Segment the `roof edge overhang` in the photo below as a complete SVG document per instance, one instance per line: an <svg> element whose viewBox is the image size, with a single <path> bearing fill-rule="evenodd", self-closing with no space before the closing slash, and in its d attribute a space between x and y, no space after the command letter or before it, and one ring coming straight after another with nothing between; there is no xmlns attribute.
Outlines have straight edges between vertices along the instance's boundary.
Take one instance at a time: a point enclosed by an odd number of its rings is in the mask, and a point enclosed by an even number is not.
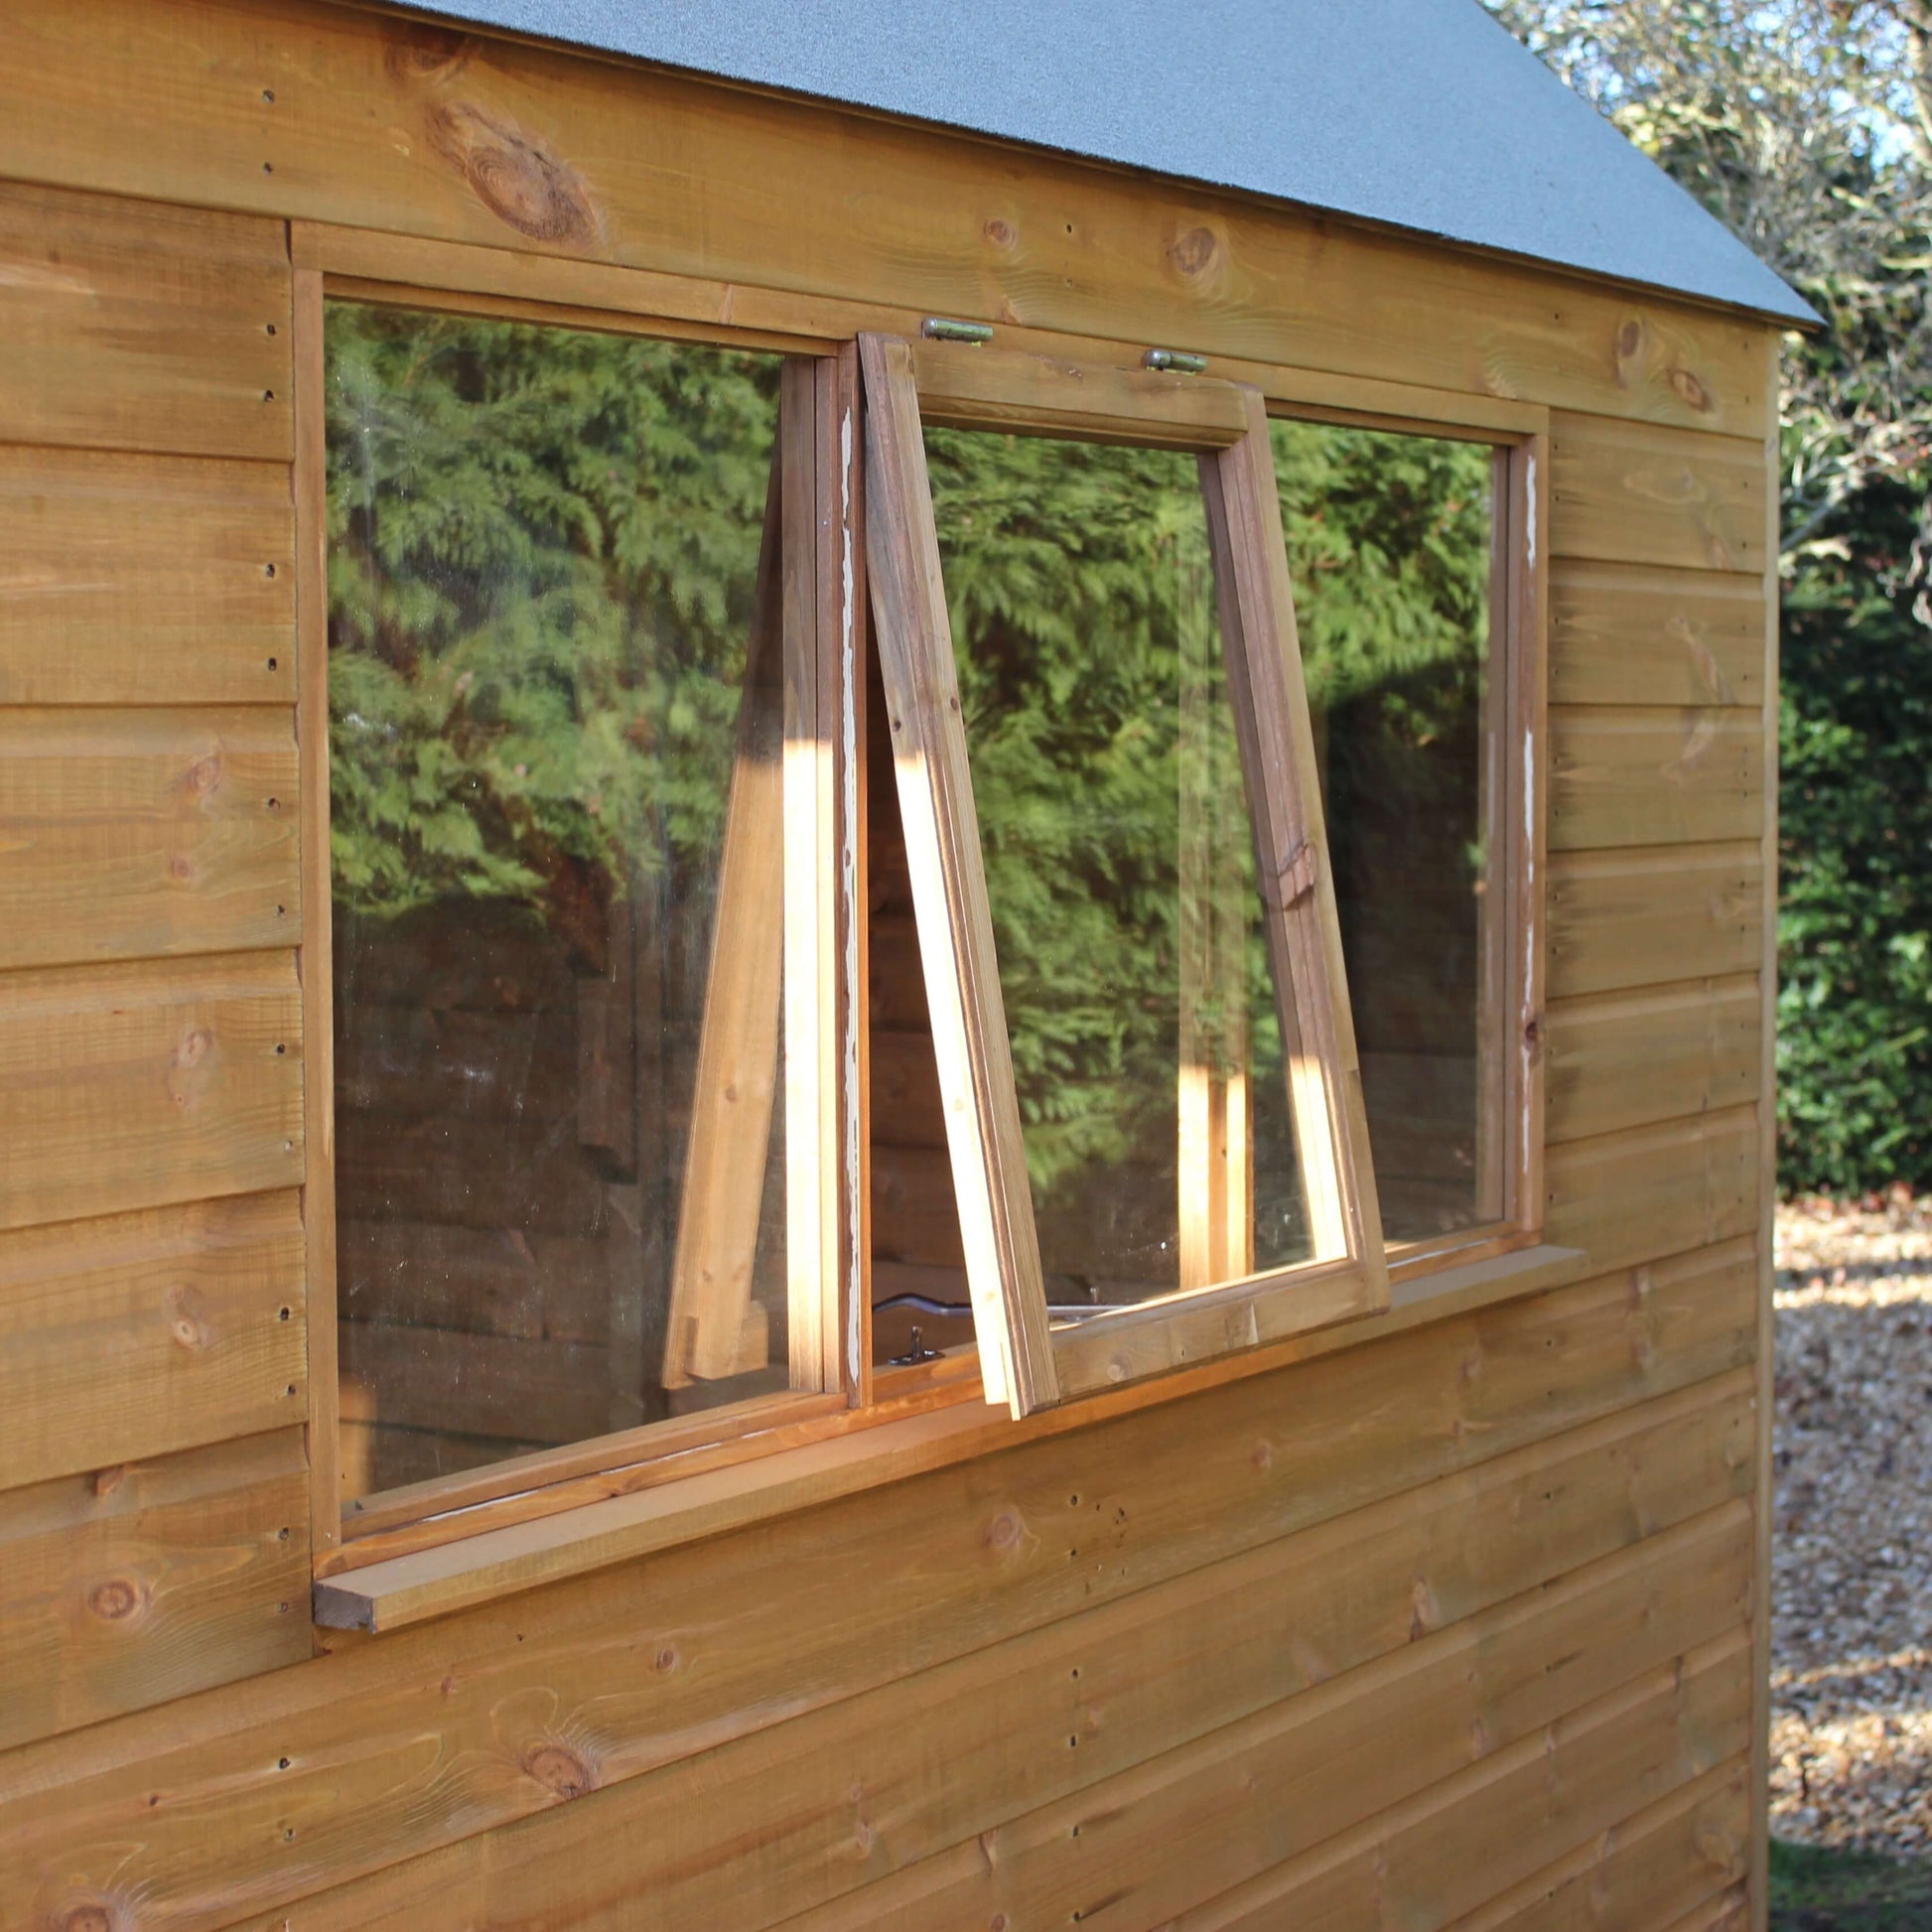
<svg viewBox="0 0 1932 1932"><path fill-rule="evenodd" d="M441 26L454 23L484 36L606 62L616 67L670 74L693 82L973 141L1009 152L1030 152L1127 177L1318 220L1338 220L1371 233L1423 243L1750 320L1788 332L1818 336L1828 327L1819 313L1774 270L1751 256L1762 296L1727 295L1622 272L1587 260L1512 247L1441 225L1410 222L1335 202L1311 200L1200 174L1183 173L960 120L915 114L861 98L825 92L639 53L611 39L580 38L542 30L508 17L537 12L555 0L346 0L359 10ZM1629 153L1655 171L1730 248L1749 255L1745 245L1633 147ZM1629 145L1606 121L1599 123L1617 142ZM1576 104L1599 121L1587 102ZM1553 73L1550 84L1565 86Z"/></svg>

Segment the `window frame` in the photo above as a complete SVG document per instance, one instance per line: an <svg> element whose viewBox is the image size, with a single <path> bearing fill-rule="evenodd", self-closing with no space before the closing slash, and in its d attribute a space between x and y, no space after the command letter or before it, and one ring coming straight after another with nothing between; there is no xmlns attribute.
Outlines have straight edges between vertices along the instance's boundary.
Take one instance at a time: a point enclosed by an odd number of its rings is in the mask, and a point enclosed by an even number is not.
<svg viewBox="0 0 1932 1932"><path fill-rule="evenodd" d="M862 741L863 660L853 615L864 588L856 449L856 350L646 314L565 308L465 286L460 276L438 286L359 273L353 236L347 238L348 273L335 267L334 233L305 226L294 272L297 720L303 786L302 989L307 1052L304 1107L308 1141L304 1208L309 1285L311 1495L319 1573L441 1543L465 1534L470 1511L549 1496L566 1508L577 1485L652 1463L679 1474L690 1458L764 1437L777 1443L862 1401L865 1328L863 873L855 864L863 822L855 749ZM789 1387L351 1499L341 1494L334 1047L333 885L330 846L325 304L336 301L767 352L784 356L756 629L775 628L783 749L777 795L753 804L752 835L782 801L782 990L776 1041L783 1068ZM728 828L704 1011L708 1045L733 842ZM685 1197L680 1190L675 1250L685 1249ZM734 763L733 809L746 761ZM673 1258L672 1281L695 1275Z"/></svg>
<svg viewBox="0 0 1932 1932"><path fill-rule="evenodd" d="M1515 598L1508 647L1522 668L1510 757L1527 759L1528 887L1518 935L1526 950L1523 1049L1535 1111L1524 1120L1520 1211L1512 1225L1390 1252L1391 1311L1147 1381L1016 1424L982 1406L971 1351L912 1368L873 1367L870 1346L870 1122L862 1108L867 1080L865 653L866 573L855 340L863 330L917 331L921 316L881 303L380 232L303 218L292 221L298 706L306 1155L303 1207L310 1405L308 1436L317 1623L381 1631L931 1469L1108 1415L1122 1414L1556 1286L1588 1272L1587 1256L1541 1244L1542 1069L1537 1044L1545 940L1544 805L1547 567L1536 533L1548 528L1549 408L1513 399L1479 369L1465 387L1436 390L1359 373L1331 374L1293 358L1288 341L1269 361L1215 356L1212 369L1258 387L1272 416L1477 441L1508 454ZM820 541L844 565L846 590L835 682L839 763L839 1012L842 1391L775 1397L478 1469L385 1521L361 1517L345 1544L338 1483L333 1105L327 728L322 306L328 295L837 360L832 426L846 440ZM1145 346L1129 339L1090 339L1003 323L999 340L1115 368L1138 359Z"/></svg>
<svg viewBox="0 0 1932 1932"><path fill-rule="evenodd" d="M1478 411L1457 396L1440 418L1336 405L1338 385L1317 379L1270 384L1266 404L1271 421L1323 423L1381 433L1476 443L1490 449L1492 469L1491 589L1483 750L1500 855L1493 874L1503 889L1491 910L1495 925L1487 994L1480 1016L1501 1072L1496 1128L1502 1198L1498 1215L1458 1230L1386 1244L1391 1283L1426 1287L1430 1275L1519 1253L1542 1241L1545 1203L1543 1170L1547 1073L1543 1042L1548 941L1547 789L1548 558L1539 533L1549 528L1549 416L1545 407L1499 400Z"/></svg>
<svg viewBox="0 0 1932 1932"><path fill-rule="evenodd" d="M866 413L869 580L984 1393L1019 1416L1388 1308L1387 1272L1264 400L1258 390L1214 378L1117 367L868 333L859 342ZM1000 987L923 440L924 425L1060 436L1192 452L1198 458L1229 685L1263 886L1267 935L1278 987L1293 992L1288 1038L1304 1041L1290 1086L1315 1255L1309 1261L1106 1311L1073 1324L1050 1323Z"/></svg>

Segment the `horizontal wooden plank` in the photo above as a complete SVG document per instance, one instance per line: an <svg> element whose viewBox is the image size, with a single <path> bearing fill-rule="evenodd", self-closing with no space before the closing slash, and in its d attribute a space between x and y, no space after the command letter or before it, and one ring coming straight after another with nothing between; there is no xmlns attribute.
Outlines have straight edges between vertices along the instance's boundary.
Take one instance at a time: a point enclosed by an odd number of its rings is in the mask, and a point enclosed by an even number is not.
<svg viewBox="0 0 1932 1932"><path fill-rule="evenodd" d="M286 460L293 452L290 345L290 280L283 227L275 220L66 193L17 183L0 184L0 337L8 345L0 370L0 442ZM94 44L105 22L75 17L76 46ZM45 95L30 111L37 120L62 111ZM115 130L101 125L94 138L116 142Z"/></svg>
<svg viewBox="0 0 1932 1932"><path fill-rule="evenodd" d="M1597 1932L1602 1926L1671 1927L1745 1879L1750 1849L1749 1760L1737 1759L1716 1767L1630 1819L1618 1823L1469 1916L1456 1921L1450 1932Z"/></svg>
<svg viewBox="0 0 1932 1932"><path fill-rule="evenodd" d="M580 1737L608 1787L785 1715L807 1712L1321 1525L1294 1566L1309 1584L1310 1668L1469 1614L1533 1561L1571 1568L1716 1502L1750 1478L1732 1403L1743 1385L1697 1386L1739 1365L1749 1351L1756 1283L1746 1272L1591 1284L1519 1301L1263 1377L768 1522L753 1536L720 1537L352 1649L319 1667L120 1727L101 1751L67 1745L0 1761L0 1887L57 1906L47 1884L112 1886L164 1906L175 1932L213 1926L554 1804L556 1789L511 1768L548 1739ZM1385 1584L1348 1595L1327 1580L1386 1548ZM291 1764L236 1819L236 1794L284 1754ZM1433 1519L1420 1556L1403 1524ZM284 1815L303 1821L294 1850L279 1837ZM171 1793L160 1817L145 1802L155 1787Z"/></svg>
<svg viewBox="0 0 1932 1932"><path fill-rule="evenodd" d="M1762 582L1770 484L1761 441L1693 435L1666 427L1561 412L1551 418L1551 556L1747 574Z"/></svg>
<svg viewBox="0 0 1932 1932"><path fill-rule="evenodd" d="M284 707L205 709L0 709L0 969L295 945L300 933L297 852L297 759L292 713Z"/></svg>
<svg viewBox="0 0 1932 1932"><path fill-rule="evenodd" d="M868 974L871 1025L876 1031L914 1034L930 1036L930 1025L916 931L909 913L875 912L869 925Z"/></svg>
<svg viewBox="0 0 1932 1932"><path fill-rule="evenodd" d="M468 313L515 317L538 313L562 326L611 327L619 316L673 338L825 350L864 330L919 337L926 313L834 296L812 297L615 265L298 219L291 223L291 260L329 275L339 289L364 300L454 307ZM1286 415L1330 422L1372 416L1414 433L1513 437L1545 432L1548 408L1497 394L1457 393L1401 382L1224 357L1215 364L1224 379L1260 385ZM1128 345L1029 331L1030 352L1139 366Z"/></svg>
<svg viewBox="0 0 1932 1932"><path fill-rule="evenodd" d="M932 313L1025 327L1148 344L1641 417L1758 439L1771 415L1760 324L1219 194L1031 152L1022 168L998 144L595 59L317 5L212 5L209 0L93 0L84 9L8 8L9 70L0 77L0 173L711 279L714 319L769 326L754 298L759 286L883 304L876 326L894 329ZM354 140L353 128L390 129L394 138ZM773 185L810 184L788 200Z"/></svg>
<svg viewBox="0 0 1932 1932"><path fill-rule="evenodd" d="M0 1488L10 1488L285 1427L304 1418L306 1397L305 1302L300 1207L293 1192L245 1196L0 1235Z"/></svg>
<svg viewBox="0 0 1932 1932"><path fill-rule="evenodd" d="M944 426L1029 431L1042 434L1189 450L1225 449L1242 440L1248 429L1246 409L1238 389L1218 381L1096 359L1085 361L917 340L910 345L921 422Z"/></svg>
<svg viewBox="0 0 1932 1932"><path fill-rule="evenodd" d="M1550 566L1549 699L1558 706L1595 704L1756 707L1764 690L1764 595L1761 581L1729 574L1557 559Z"/></svg>
<svg viewBox="0 0 1932 1932"><path fill-rule="evenodd" d="M288 471L279 465L0 446L0 704L169 705L292 702L294 694L293 526Z"/></svg>
<svg viewBox="0 0 1932 1932"><path fill-rule="evenodd" d="M1747 1882L1735 1886L1692 1911L1665 1928L1665 1932L1745 1932L1751 1921L1751 1888Z"/></svg>
<svg viewBox="0 0 1932 1932"><path fill-rule="evenodd" d="M1753 710L1639 707L1553 708L1550 714L1550 846L1552 851L1742 840L1757 837L1764 819L1764 716Z"/></svg>
<svg viewBox="0 0 1932 1932"><path fill-rule="evenodd" d="M1153 1928L1416 1794L1529 1738L1646 1672L1736 1626L1749 1594L1742 1505L1724 1536L1682 1535L1569 1578L1249 1719L1185 1741L1048 1805L975 1835L966 1860L942 1855L851 1897L783 1921L792 1932L847 1932L885 1923L904 1932L961 1932L995 1923ZM1094 1730L1115 1715L1104 1706L1078 1714ZM1694 1576L1693 1553L1721 1574ZM1377 1924L1369 1898L1359 1923ZM1308 1924L1292 1914L1275 1924Z"/></svg>
<svg viewBox="0 0 1932 1932"><path fill-rule="evenodd" d="M874 1031L871 1035L871 1129L875 1145L938 1150L946 1147L944 1111L933 1044L929 1034L900 1031Z"/></svg>
<svg viewBox="0 0 1932 1932"><path fill-rule="evenodd" d="M413 1492L413 1484L447 1484L456 1475L525 1454L547 1453L555 1446L523 1441L515 1435L439 1434L433 1431L363 1422L345 1416L338 1425L338 1477L343 1503L351 1511L366 1498L379 1495L389 1499Z"/></svg>
<svg viewBox="0 0 1932 1932"><path fill-rule="evenodd" d="M430 1222L483 1229L510 1227L526 1233L581 1238L600 1234L612 1219L596 1155L571 1139L562 1146L549 1124L443 1116L414 1119L345 1111L337 1123L337 1194L340 1213L346 1218Z"/></svg>
<svg viewBox="0 0 1932 1932"><path fill-rule="evenodd" d="M1741 1104L1752 1100L1759 1075L1763 1019L1761 987L1755 975L1741 975L1557 1002L1548 1007L1545 1026L1546 1139L1554 1143Z"/></svg>
<svg viewBox="0 0 1932 1932"><path fill-rule="evenodd" d="M1091 1281L1097 1254L1122 1257L1123 1272L1135 1256L1151 1257L1150 1273L1176 1238L1178 1207L1173 1171L1163 1173L1151 1165L1129 1167L1064 1213L1042 1217L1037 1228L1041 1260L1048 1275ZM901 1146L875 1135L870 1165L873 1253L885 1261L949 1268L963 1265L963 1248L951 1165L946 1153L928 1146ZM1128 1277L1125 1288L1177 1289L1178 1276L1171 1265L1164 1277Z"/></svg>
<svg viewBox="0 0 1932 1932"><path fill-rule="evenodd" d="M1632 1801L1643 1807L1742 1751L1749 1735L1750 1651L1741 1633L1712 1645L1518 1743L1368 1824L1174 1920L1173 1932L1272 1932L1283 1925L1369 1929L1397 1923L1408 1932L1433 1932L1535 1866L1555 1844L1611 1828L1629 1815Z"/></svg>
<svg viewBox="0 0 1932 1932"><path fill-rule="evenodd" d="M358 1010L408 1008L473 1011L500 1024L502 1015L533 1016L547 1012L576 1015L580 983L565 948L523 904L471 901L433 905L398 919L363 922L352 914L337 916L333 928L336 997Z"/></svg>
<svg viewBox="0 0 1932 1932"><path fill-rule="evenodd" d="M336 1087L339 1117L357 1111L401 1117L446 1114L504 1123L522 1119L560 1124L574 1121L580 1098L577 1016L565 1010L518 1014L417 1006L377 1006L356 998L345 1016L347 1026L337 1035Z"/></svg>
<svg viewBox="0 0 1932 1932"><path fill-rule="evenodd" d="M0 1227L17 1227L203 1198L300 1185L302 1179L301 1014L293 956L267 953L12 973L0 978Z"/></svg>
<svg viewBox="0 0 1932 1932"><path fill-rule="evenodd" d="M502 1438L530 1445L555 1445L603 1433L610 1390L609 1348L603 1343L506 1336L377 1321L344 1320L338 1330L342 1414L345 1420L397 1425L447 1434Z"/></svg>
<svg viewBox="0 0 1932 1932"><path fill-rule="evenodd" d="M1759 1138L1755 1107L1748 1106L1563 1143L1548 1150L1545 1157L1546 1238L1583 1249L1599 1269L1628 1267L1752 1234L1757 1225Z"/></svg>
<svg viewBox="0 0 1932 1932"><path fill-rule="evenodd" d="M869 1165L872 1244L874 1256L887 1261L949 1268L963 1268L963 1242L948 1156L941 1150L928 1147L902 1148L875 1140Z"/></svg>
<svg viewBox="0 0 1932 1932"><path fill-rule="evenodd" d="M519 1517L511 1527L479 1527L457 1544L389 1556L369 1551L355 1577L318 1588L317 1611L321 1622L386 1630L604 1566L891 1480L913 1470L957 1462L987 1449L1013 1447L1013 1439L966 1405L926 1417L895 1432L818 1442L779 1462L747 1462L671 1488L625 1485L607 1504L577 1496L568 1515ZM1513 1281L1505 1271L1469 1285L1470 1300L1405 1296L1388 1314L1276 1344L1277 1357L1298 1361L1465 1313L1473 1316L1512 1298ZM1567 1283L1582 1261L1576 1250L1536 1249ZM1107 1414L1118 1394L1097 1393L1066 1427ZM1182 1370L1169 1386L1170 1397L1185 1392L1190 1372ZM1209 1366L1192 1372L1206 1388L1221 1378Z"/></svg>
<svg viewBox="0 0 1932 1932"><path fill-rule="evenodd" d="M806 1908L810 1928L889 1924L897 1932L964 1932L996 1922L1145 1927L1526 1736L1737 1624L1749 1593L1749 1510L1742 1503L1400 1647L1395 1653L1220 1725L1224 1711L1304 1675L1281 1632L1298 1628L1270 1589L1197 1575L1177 1601L1144 1595L752 1737L294 1907L290 1932L432 1926L493 1932L545 1914L583 1930L770 1924ZM942 1854L965 1839L974 1854L963 1874ZM668 1815L680 1828L658 1837L643 1822ZM695 1802L719 1789L733 1794L729 1807ZM858 1889L886 1877L884 1900Z"/></svg>
<svg viewBox="0 0 1932 1932"><path fill-rule="evenodd" d="M576 1341L608 1341L612 1265L621 1252L610 1240L524 1234L507 1228L476 1229L423 1222L343 1220L338 1227L339 1306L350 1314L373 1313L390 1320L496 1335Z"/></svg>
<svg viewBox="0 0 1932 1932"><path fill-rule="evenodd" d="M291 1663L311 1654L306 1610L308 1481L301 1429L291 1429L0 1494L0 1745L44 1737Z"/></svg>
<svg viewBox="0 0 1932 1932"><path fill-rule="evenodd" d="M1764 892L1762 855L1756 846L1734 843L1651 849L1620 849L1553 854L1548 865L1549 995L1554 999L1757 970L1763 954Z"/></svg>

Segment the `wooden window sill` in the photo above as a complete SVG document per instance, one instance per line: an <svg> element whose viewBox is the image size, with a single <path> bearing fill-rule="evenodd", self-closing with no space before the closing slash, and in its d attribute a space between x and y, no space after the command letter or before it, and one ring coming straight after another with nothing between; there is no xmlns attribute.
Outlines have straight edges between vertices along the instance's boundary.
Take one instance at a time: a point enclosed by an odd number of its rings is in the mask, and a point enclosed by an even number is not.
<svg viewBox="0 0 1932 1932"><path fill-rule="evenodd" d="M1539 1245L1396 1280L1389 1311L1016 1422L1005 1411L974 1400L698 1474L659 1486L464 1538L318 1581L314 1590L314 1620L324 1628L377 1632L391 1630L764 1520L1131 1411L1578 1279L1587 1271L1587 1257L1580 1250Z"/></svg>

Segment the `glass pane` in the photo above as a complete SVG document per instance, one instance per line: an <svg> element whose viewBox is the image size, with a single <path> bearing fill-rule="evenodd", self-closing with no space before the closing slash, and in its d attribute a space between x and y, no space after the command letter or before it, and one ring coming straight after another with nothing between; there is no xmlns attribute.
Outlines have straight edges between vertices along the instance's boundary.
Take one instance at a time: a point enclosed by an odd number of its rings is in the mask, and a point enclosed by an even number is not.
<svg viewBox="0 0 1932 1932"><path fill-rule="evenodd" d="M749 670L777 410L777 358L580 332L336 303L327 312L331 763L344 1486L351 1496L786 1386L787 1379L778 915L780 712L775 638ZM725 1174L717 1201L684 1202L682 1178L707 1106L701 1053L716 1085L723 1055L740 1090L707 1175ZM736 1017L704 1035L715 936L728 919Z"/></svg>
<svg viewBox="0 0 1932 1932"><path fill-rule="evenodd" d="M1311 1250L1289 1113L1279 1011L1255 884L1252 836L1224 672L1197 466L1187 455L978 433L931 431L926 443L1002 983L1050 1307L1063 1310L1130 1303L1307 1260Z"/></svg>
<svg viewBox="0 0 1932 1932"><path fill-rule="evenodd" d="M1501 1143L1502 889L1491 868L1499 845L1492 771L1503 749L1491 732L1491 576L1495 558L1491 448L1478 443L1278 421L1272 437L1327 819L1328 841L1386 1240L1415 1240L1498 1219L1504 1210Z"/></svg>

